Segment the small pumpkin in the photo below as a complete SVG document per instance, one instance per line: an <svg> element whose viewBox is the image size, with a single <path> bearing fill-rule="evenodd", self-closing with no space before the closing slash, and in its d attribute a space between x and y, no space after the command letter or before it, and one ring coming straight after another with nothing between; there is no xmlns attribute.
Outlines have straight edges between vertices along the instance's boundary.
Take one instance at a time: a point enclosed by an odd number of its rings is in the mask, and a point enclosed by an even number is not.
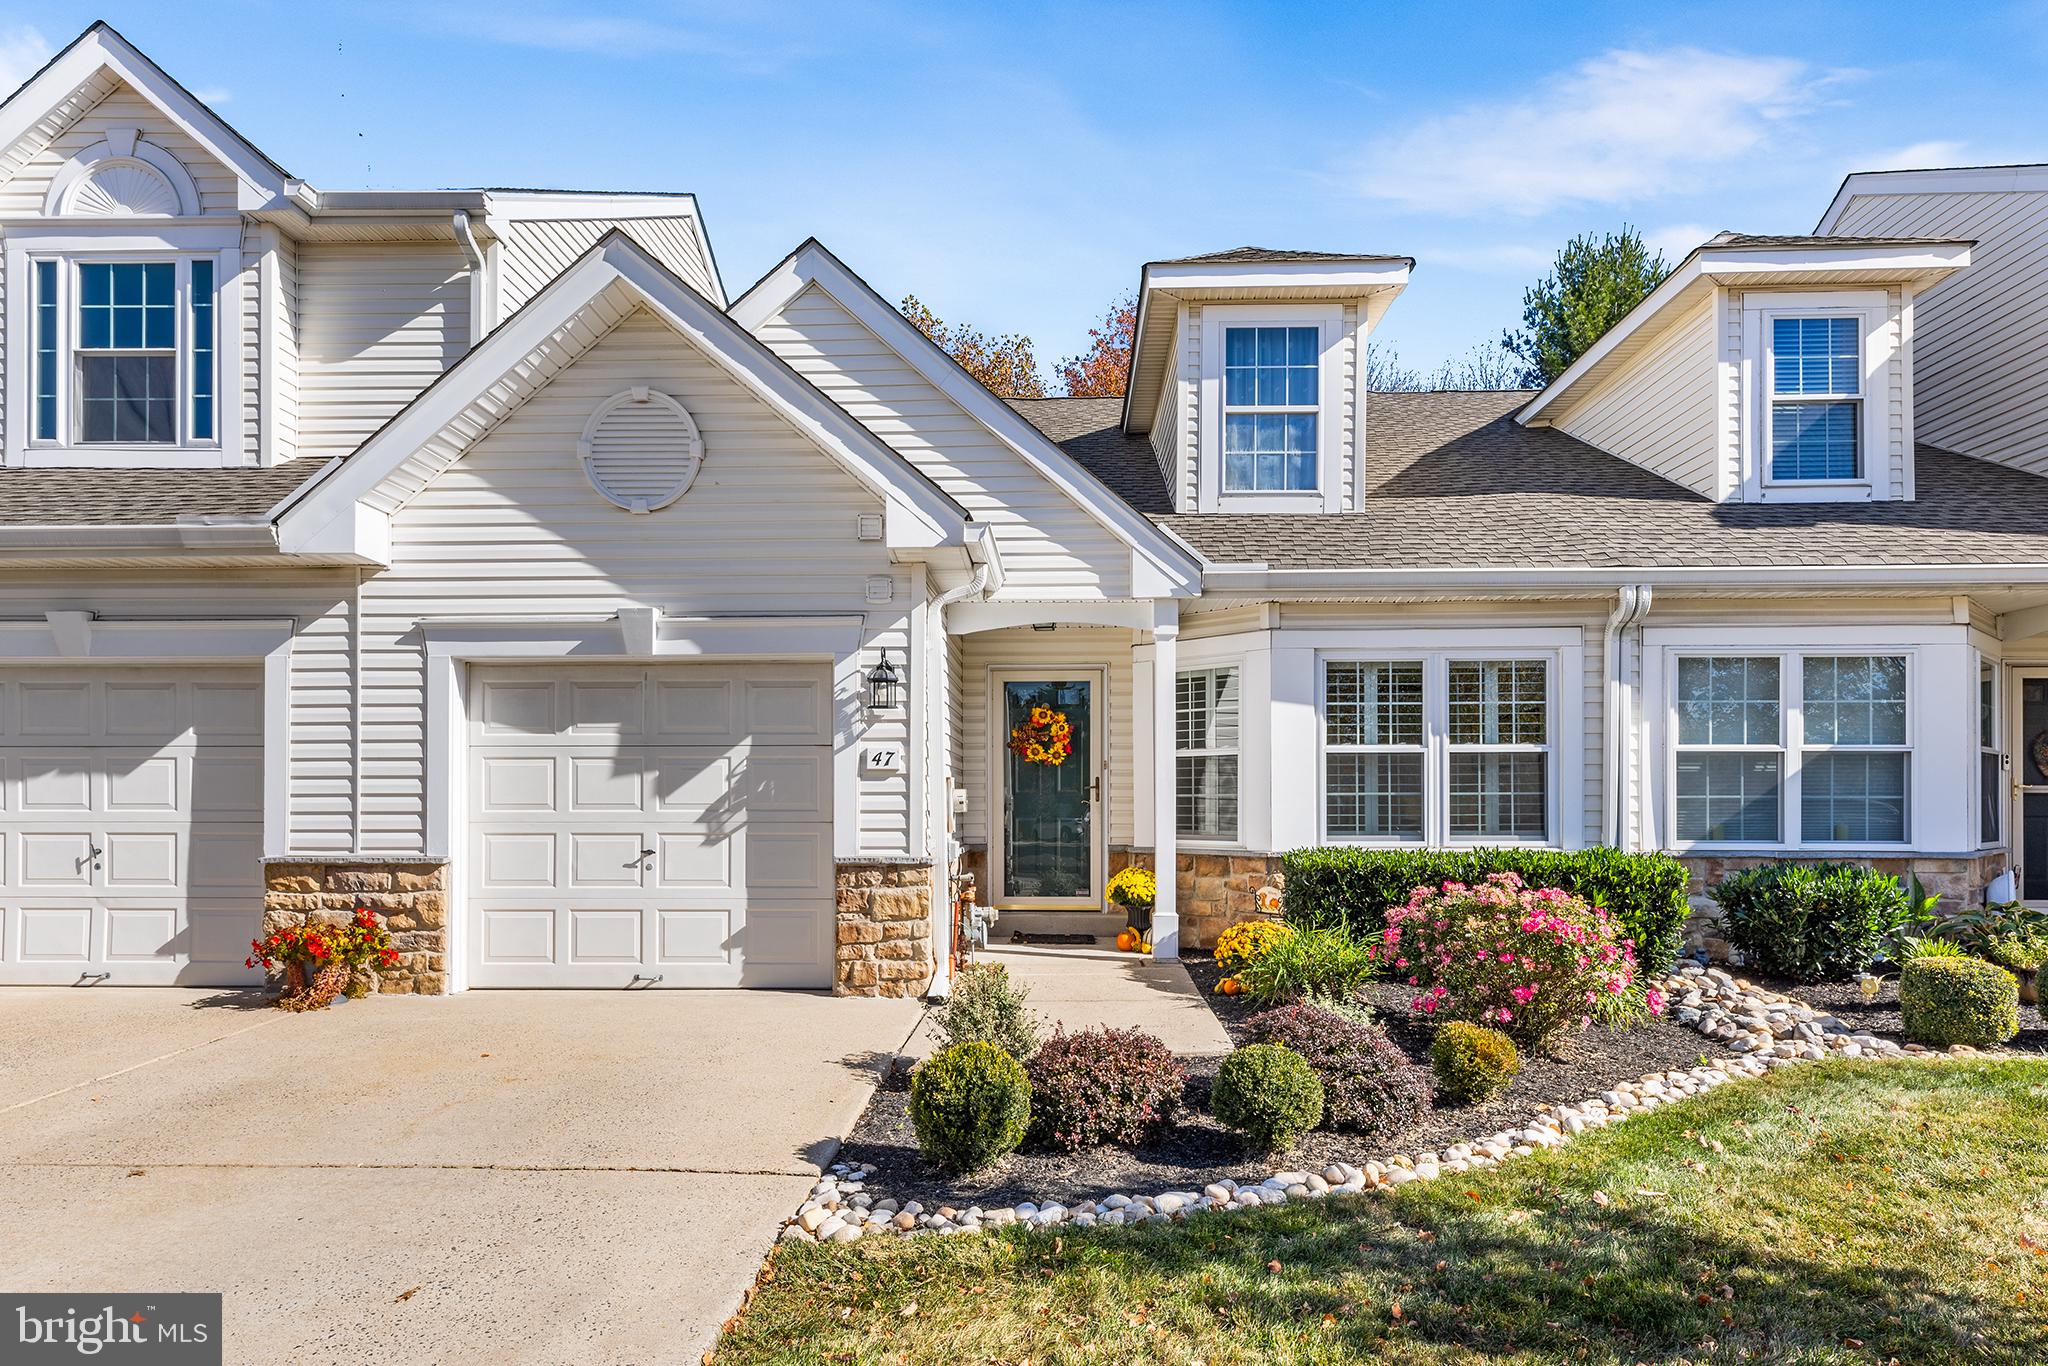
<svg viewBox="0 0 2048 1366"><path fill-rule="evenodd" d="M1243 985L1237 977L1231 976L1222 979L1217 983L1216 992L1228 996L1233 996L1243 993Z"/></svg>
<svg viewBox="0 0 2048 1366"><path fill-rule="evenodd" d="M1151 941L1147 939L1141 939L1138 944L1137 948L1137 952L1148 955L1153 952L1153 945Z"/></svg>
<svg viewBox="0 0 2048 1366"><path fill-rule="evenodd" d="M1115 941L1116 945L1119 950L1128 952L1133 950L1138 942L1135 932L1128 927L1117 934Z"/></svg>

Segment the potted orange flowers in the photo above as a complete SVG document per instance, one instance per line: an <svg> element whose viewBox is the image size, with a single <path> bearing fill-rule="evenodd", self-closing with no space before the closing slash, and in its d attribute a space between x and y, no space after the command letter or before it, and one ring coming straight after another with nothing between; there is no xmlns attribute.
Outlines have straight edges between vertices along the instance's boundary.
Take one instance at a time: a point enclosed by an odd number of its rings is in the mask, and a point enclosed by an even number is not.
<svg viewBox="0 0 2048 1366"><path fill-rule="evenodd" d="M300 1011L326 1008L340 994L368 994L367 973L374 968L395 966L399 958L384 924L368 909L359 907L350 920L339 925L317 924L281 927L253 941L246 967L261 967L282 976L282 989L276 1003L282 1009ZM353 988L358 977L362 977L362 991Z"/></svg>
<svg viewBox="0 0 2048 1366"><path fill-rule="evenodd" d="M1065 713L1050 707L1039 705L1030 708L1026 718L1012 729L1007 747L1027 763L1060 766L1073 752L1073 727Z"/></svg>

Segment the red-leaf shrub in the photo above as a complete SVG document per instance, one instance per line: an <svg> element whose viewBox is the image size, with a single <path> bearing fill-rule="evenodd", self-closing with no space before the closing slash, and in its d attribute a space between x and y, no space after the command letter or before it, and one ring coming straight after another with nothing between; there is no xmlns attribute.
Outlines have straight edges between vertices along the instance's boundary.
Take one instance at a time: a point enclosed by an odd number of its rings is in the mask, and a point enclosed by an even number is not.
<svg viewBox="0 0 2048 1366"><path fill-rule="evenodd" d="M1032 1094L1031 1135L1036 1142L1070 1151L1107 1143L1140 1144L1155 1136L1170 1120L1181 1099L1186 1073L1160 1039L1137 1029L1096 1028L1068 1034L1058 1030L1028 1061Z"/></svg>
<svg viewBox="0 0 2048 1366"><path fill-rule="evenodd" d="M1474 885L1448 881L1439 889L1417 887L1405 905L1391 908L1376 953L1386 973L1418 989L1411 1006L1419 1014L1469 1020L1498 1028L1526 1048L1545 1048L1565 1032L1594 1022L1621 1024L1645 1012L1662 1013L1661 995L1640 988L1633 942L1608 912L1558 889L1528 889L1514 873L1497 873Z"/></svg>
<svg viewBox="0 0 2048 1366"><path fill-rule="evenodd" d="M1270 1010L1254 1017L1249 1026L1257 1042L1281 1045L1303 1056L1322 1081L1325 1097L1323 1127L1358 1133L1374 1138L1388 1138L1420 1121L1431 1107L1431 1084L1427 1070L1411 1062L1380 1028L1314 1005L1299 1004Z"/></svg>

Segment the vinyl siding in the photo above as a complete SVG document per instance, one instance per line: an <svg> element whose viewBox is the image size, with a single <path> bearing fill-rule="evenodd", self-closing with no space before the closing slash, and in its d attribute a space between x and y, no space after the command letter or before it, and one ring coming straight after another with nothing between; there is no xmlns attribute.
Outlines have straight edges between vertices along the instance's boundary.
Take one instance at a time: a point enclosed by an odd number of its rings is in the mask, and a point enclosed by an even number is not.
<svg viewBox="0 0 2048 1366"><path fill-rule="evenodd" d="M300 319L297 245L288 239L279 238L274 259L276 279L271 306L275 315L270 328L276 343L272 354L263 361L275 372L276 412L264 416L274 427L274 451L279 461L298 455L300 396Z"/></svg>
<svg viewBox="0 0 2048 1366"><path fill-rule="evenodd" d="M1115 598L1129 595L1131 549L977 420L944 395L823 290L813 284L760 328L761 339L820 389L917 466L995 532L1007 577L1001 596L1027 599L1041 596Z"/></svg>
<svg viewBox="0 0 2048 1366"><path fill-rule="evenodd" d="M1183 513L1194 513L1198 506L1198 477L1196 453L1200 451L1202 439L1200 389L1202 358L1202 308L1198 303L1186 306L1180 377L1181 400L1185 423L1180 449L1178 478L1176 482L1178 510Z"/></svg>
<svg viewBox="0 0 2048 1366"><path fill-rule="evenodd" d="M1340 432L1339 486L1342 510L1355 510L1354 493L1356 489L1358 438L1362 425L1357 361L1360 347L1359 312L1355 304L1347 303L1344 307L1338 344L1341 389L1339 397Z"/></svg>
<svg viewBox="0 0 2048 1366"><path fill-rule="evenodd" d="M1670 329L1625 368L1555 424L1561 429L1597 447L1710 497L1716 496L1718 447L1715 414L1718 348L1713 300L1709 300Z"/></svg>
<svg viewBox="0 0 2048 1366"><path fill-rule="evenodd" d="M1104 670L1108 695L1097 702L1099 728L1106 719L1108 735L1105 778L1109 846L1128 846L1133 842L1134 680L1131 646L1139 637L1126 630L1062 627L1052 634L1025 629L982 632L960 637L961 780L969 800L960 833L964 843L988 847L993 812L1000 812L1000 796L994 791L991 764L997 737L992 733L991 704L993 670L1021 669L1052 680L1075 668L1098 667ZM997 887L979 888L984 903L996 896Z"/></svg>
<svg viewBox="0 0 2048 1366"><path fill-rule="evenodd" d="M465 259L455 244L305 244L299 248L297 278L299 325L297 453L322 458L351 451L464 354L468 341L469 286Z"/></svg>
<svg viewBox="0 0 2048 1366"><path fill-rule="evenodd" d="M52 181L60 169L84 149L104 139L110 127L138 128L141 138L167 151L181 163L197 187L204 214L233 214L238 212L237 177L127 84L114 81L111 89L32 153L0 185L0 214L39 214ZM0 158L0 172L7 169L9 160Z"/></svg>
<svg viewBox="0 0 2048 1366"><path fill-rule="evenodd" d="M1923 235L1976 240L1971 265L1915 297L1913 306L1912 415L1915 440L2037 473L2048 473L2048 191L1860 195L1847 205L1832 230L1841 234Z"/></svg>
<svg viewBox="0 0 2048 1366"><path fill-rule="evenodd" d="M393 566L364 583L365 844L376 851L417 852L423 845L423 656L417 624L422 617L602 618L627 605L654 605L669 614L866 613L869 656L886 644L899 664L904 659L916 579L910 570L892 569L884 546L855 539L857 514L879 510L879 502L825 455L653 316L636 310L488 433L393 518ZM604 400L638 383L674 395L691 413L705 438L705 462L691 490L668 508L641 517L618 510L590 488L574 451L589 414ZM880 855L905 851L908 827L907 772L864 778L859 802L862 848ZM883 606L865 602L865 579L872 574L894 577L893 602ZM864 742L905 742L901 714L867 728Z"/></svg>
<svg viewBox="0 0 2048 1366"><path fill-rule="evenodd" d="M507 317L610 231L618 228L707 298L720 303L709 262L704 259L692 218L677 217L637 219L515 220L505 223L499 242L499 319Z"/></svg>
<svg viewBox="0 0 2048 1366"><path fill-rule="evenodd" d="M1151 446L1168 490L1174 489L1179 455L1181 385L1179 381L1179 341L1177 337L1174 352L1169 358L1166 369L1167 379L1161 386L1160 398L1154 413L1149 434Z"/></svg>

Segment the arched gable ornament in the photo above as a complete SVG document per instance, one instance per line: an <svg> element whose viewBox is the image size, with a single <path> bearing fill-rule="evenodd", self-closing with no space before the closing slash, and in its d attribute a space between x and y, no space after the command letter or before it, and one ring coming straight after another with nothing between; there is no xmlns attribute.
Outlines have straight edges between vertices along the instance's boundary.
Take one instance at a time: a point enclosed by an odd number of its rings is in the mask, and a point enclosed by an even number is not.
<svg viewBox="0 0 2048 1366"><path fill-rule="evenodd" d="M579 441L578 452L587 478L599 494L626 511L646 514L675 502L692 485L705 457L702 437L691 415L674 398L645 386L636 386L607 399L590 418Z"/></svg>
<svg viewBox="0 0 2048 1366"><path fill-rule="evenodd" d="M81 150L57 172L45 197L44 212L47 216L124 217L196 216L202 212L197 186L176 156L141 138L136 128L109 129L106 138Z"/></svg>

